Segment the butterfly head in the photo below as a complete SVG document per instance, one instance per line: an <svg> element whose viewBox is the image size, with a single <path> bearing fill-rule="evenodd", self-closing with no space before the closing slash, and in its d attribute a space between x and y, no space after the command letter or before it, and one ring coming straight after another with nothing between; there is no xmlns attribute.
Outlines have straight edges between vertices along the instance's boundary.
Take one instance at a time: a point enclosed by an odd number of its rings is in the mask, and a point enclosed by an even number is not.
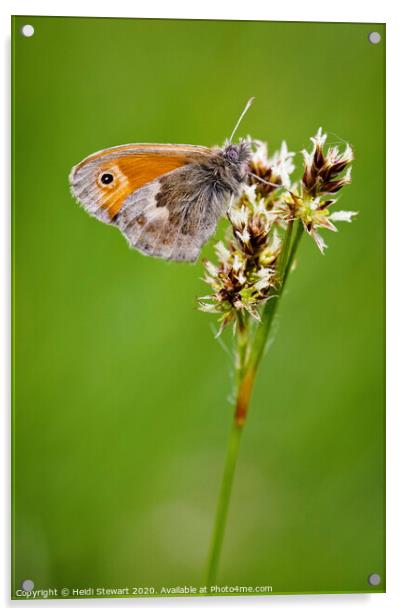
<svg viewBox="0 0 402 616"><path fill-rule="evenodd" d="M241 164L249 159L250 155L250 149L249 144L245 140L241 140L239 144L235 144L228 142L224 145L223 151L223 155L228 162L236 165Z"/></svg>
<svg viewBox="0 0 402 616"><path fill-rule="evenodd" d="M222 155L227 165L238 170L238 171L243 180L248 174L250 154L251 154L250 147L247 141L241 140L237 145L230 142L226 142L222 150Z"/></svg>

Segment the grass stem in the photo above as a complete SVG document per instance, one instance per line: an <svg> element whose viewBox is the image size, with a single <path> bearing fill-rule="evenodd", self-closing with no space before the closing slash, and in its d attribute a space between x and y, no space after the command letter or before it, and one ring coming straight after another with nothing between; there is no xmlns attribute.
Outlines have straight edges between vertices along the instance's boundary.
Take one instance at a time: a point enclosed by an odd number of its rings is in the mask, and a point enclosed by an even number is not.
<svg viewBox="0 0 402 616"><path fill-rule="evenodd" d="M238 457L239 446L242 433L243 424L240 424L234 421L230 433L222 481L220 489L210 552L209 557L206 583L209 589L215 583L225 530L235 468Z"/></svg>
<svg viewBox="0 0 402 616"><path fill-rule="evenodd" d="M216 583L218 569L226 525L228 511L241 436L247 416L254 383L257 370L264 351L278 305L303 232L303 224L299 222L294 232L292 220L288 225L278 266L279 281L276 293L266 303L259 323L253 336L249 319L239 312L237 327L237 350L236 355L237 391L234 418L229 438L223 474L218 500L209 556L206 580L208 588Z"/></svg>

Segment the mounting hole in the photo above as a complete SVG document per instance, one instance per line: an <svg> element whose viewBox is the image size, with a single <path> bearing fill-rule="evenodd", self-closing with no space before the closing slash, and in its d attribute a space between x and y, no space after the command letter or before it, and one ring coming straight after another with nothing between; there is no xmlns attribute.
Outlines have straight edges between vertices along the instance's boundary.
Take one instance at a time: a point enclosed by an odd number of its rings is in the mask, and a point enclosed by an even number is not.
<svg viewBox="0 0 402 616"><path fill-rule="evenodd" d="M381 576L377 573L373 573L369 575L368 580L369 584L372 586L378 586L381 582Z"/></svg>
<svg viewBox="0 0 402 616"><path fill-rule="evenodd" d="M33 581L29 579L25 580L24 580L21 585L23 590L30 592L33 590L35 585Z"/></svg>
<svg viewBox="0 0 402 616"><path fill-rule="evenodd" d="M369 33L368 38L370 43L376 45L374 44L378 44L381 40L381 36L380 33L374 31Z"/></svg>
<svg viewBox="0 0 402 616"><path fill-rule="evenodd" d="M34 34L35 30L33 26L29 24L25 24L21 29L21 32L24 37L32 37Z"/></svg>

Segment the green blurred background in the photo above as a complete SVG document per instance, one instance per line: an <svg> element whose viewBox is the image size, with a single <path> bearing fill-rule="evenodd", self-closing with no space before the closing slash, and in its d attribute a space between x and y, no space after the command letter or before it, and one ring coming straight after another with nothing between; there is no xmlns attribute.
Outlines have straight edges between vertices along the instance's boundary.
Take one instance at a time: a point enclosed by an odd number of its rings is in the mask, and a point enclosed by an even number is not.
<svg viewBox="0 0 402 616"><path fill-rule="evenodd" d="M384 472L384 135L385 27L377 24L273 23L34 17L13 18L14 76L14 576L14 590L28 577L38 587L201 585L203 578L232 413L230 359L213 337L215 318L197 311L195 298L206 293L201 265L167 263L132 252L118 231L90 218L69 196L69 168L94 150L129 142L220 144L229 134L247 98L257 97L238 134L268 140L272 152L285 138L291 151L309 147L309 138L322 125L332 143L350 142L356 151L352 185L344 190L338 207L360 211L353 224L339 223L340 233L323 232L330 248L323 257L308 236L303 239L297 269L292 275L276 321L276 338L262 364L240 452L218 582L222 585L272 585L274 593L383 591L385 587ZM25 22L35 26L35 36L24 39L19 30ZM367 42L372 29L384 36L379 46ZM383 583L371 589L366 578L376 571ZM230 345L229 330L223 340Z"/></svg>

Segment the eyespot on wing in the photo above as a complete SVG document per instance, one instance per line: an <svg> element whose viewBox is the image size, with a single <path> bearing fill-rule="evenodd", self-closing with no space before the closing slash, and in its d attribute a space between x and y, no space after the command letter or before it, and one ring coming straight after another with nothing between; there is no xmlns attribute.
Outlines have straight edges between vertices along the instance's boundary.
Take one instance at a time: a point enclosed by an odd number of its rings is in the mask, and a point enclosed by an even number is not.
<svg viewBox="0 0 402 616"><path fill-rule="evenodd" d="M205 159L210 155L210 149L202 146L178 145L135 144L106 149L89 156L73 168L70 175L70 185L72 194L84 207L90 214L105 222L111 222L118 213L129 195L159 177L195 161Z"/></svg>

